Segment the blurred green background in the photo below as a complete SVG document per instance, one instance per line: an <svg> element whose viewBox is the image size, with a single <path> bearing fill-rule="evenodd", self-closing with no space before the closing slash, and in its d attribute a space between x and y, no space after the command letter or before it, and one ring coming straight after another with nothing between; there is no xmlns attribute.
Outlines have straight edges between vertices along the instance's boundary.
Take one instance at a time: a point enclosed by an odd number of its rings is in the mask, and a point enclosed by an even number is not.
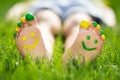
<svg viewBox="0 0 120 80"><path fill-rule="evenodd" d="M20 2L26 1L24 0L1 0L0 3L0 17L3 21L3 19L10 7L12 7L15 3Z"/></svg>

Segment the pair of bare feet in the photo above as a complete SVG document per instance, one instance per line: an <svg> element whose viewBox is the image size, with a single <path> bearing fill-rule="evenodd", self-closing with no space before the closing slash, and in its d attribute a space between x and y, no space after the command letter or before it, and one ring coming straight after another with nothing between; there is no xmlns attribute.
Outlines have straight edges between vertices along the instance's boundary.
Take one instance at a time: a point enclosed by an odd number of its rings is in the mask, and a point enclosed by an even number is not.
<svg viewBox="0 0 120 80"><path fill-rule="evenodd" d="M54 34L55 34L61 30L61 22L57 15L55 17L55 13L52 13L48 11L49 12L45 14L43 10L43 15L42 12L35 14L35 16L29 13L20 19L20 22L18 22L18 27L16 27L16 31L14 34L14 35L18 49L22 55L23 56L24 56L28 53L30 54L32 58L46 57L49 59L51 59L53 51L54 41ZM65 47L65 51L62 58L63 62L66 63L68 59L68 58L73 59L78 56L81 60L82 62L85 60L90 59L88 60L93 60L95 56L96 56L101 52L104 39L105 39L105 37L102 30L100 29L100 25L95 22L90 23L89 21L79 21L79 23L74 22L74 24L70 24L69 19L68 19L65 24L65 27L63 27L64 35L66 36ZM51 14L48 14L49 13Z"/></svg>

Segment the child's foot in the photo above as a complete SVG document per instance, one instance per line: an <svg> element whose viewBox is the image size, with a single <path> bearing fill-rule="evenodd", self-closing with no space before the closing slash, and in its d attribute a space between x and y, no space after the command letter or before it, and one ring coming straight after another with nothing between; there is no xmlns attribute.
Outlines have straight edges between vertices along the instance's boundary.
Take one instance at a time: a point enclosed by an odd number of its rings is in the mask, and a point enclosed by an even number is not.
<svg viewBox="0 0 120 80"><path fill-rule="evenodd" d="M17 46L19 50L22 55L22 56L26 56L27 53L30 53L31 57L33 58L47 56L50 60L52 53L54 40L52 35L48 29L48 27L47 29L48 25L44 23L38 24L36 18L31 14L29 13L25 15L26 16L20 19L22 20L18 23L18 27L16 29L16 33L15 31L14 35L16 42Z"/></svg>
<svg viewBox="0 0 120 80"><path fill-rule="evenodd" d="M77 57L78 56L80 57L81 61L82 62L88 60L93 60L95 56L97 56L101 52L104 39L105 39L105 37L102 30L100 29L100 25L95 22L94 21L91 25L90 22L86 21L82 21L80 24L80 29L79 26L74 27L72 32L66 41L65 48L65 52L63 56L63 63L67 63L65 62L69 59L67 58L71 58L73 59Z"/></svg>

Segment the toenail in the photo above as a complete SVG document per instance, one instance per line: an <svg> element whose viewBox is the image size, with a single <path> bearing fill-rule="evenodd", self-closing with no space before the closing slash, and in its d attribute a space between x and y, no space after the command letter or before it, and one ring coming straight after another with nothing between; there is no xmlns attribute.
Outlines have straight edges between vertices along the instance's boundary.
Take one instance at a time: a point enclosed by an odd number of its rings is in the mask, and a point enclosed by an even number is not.
<svg viewBox="0 0 120 80"><path fill-rule="evenodd" d="M105 39L105 35L101 35L101 37L104 41Z"/></svg>
<svg viewBox="0 0 120 80"><path fill-rule="evenodd" d="M103 35L103 33L104 35L103 30L101 30L99 31L100 35Z"/></svg>
<svg viewBox="0 0 120 80"><path fill-rule="evenodd" d="M20 21L23 23L27 22L26 21L25 17L21 17L23 18L20 18Z"/></svg>
<svg viewBox="0 0 120 80"><path fill-rule="evenodd" d="M88 29L89 25L90 27L90 22L88 21L83 20L82 22L81 20L80 26L81 28Z"/></svg>
<svg viewBox="0 0 120 80"><path fill-rule="evenodd" d="M22 26L22 22L18 22L18 24L17 24L19 28Z"/></svg>
<svg viewBox="0 0 120 80"><path fill-rule="evenodd" d="M102 27L98 24L96 28L98 30L102 29L100 28Z"/></svg>
<svg viewBox="0 0 120 80"><path fill-rule="evenodd" d="M35 20L34 19L34 18L33 14L28 13L25 15L25 19L29 21Z"/></svg>
<svg viewBox="0 0 120 80"><path fill-rule="evenodd" d="M20 28L18 27L16 27L16 32L19 32L20 30Z"/></svg>
<svg viewBox="0 0 120 80"><path fill-rule="evenodd" d="M14 35L14 39L17 35L17 32L14 32L13 37Z"/></svg>
<svg viewBox="0 0 120 80"><path fill-rule="evenodd" d="M97 22L93 21L93 26L96 27L97 27Z"/></svg>

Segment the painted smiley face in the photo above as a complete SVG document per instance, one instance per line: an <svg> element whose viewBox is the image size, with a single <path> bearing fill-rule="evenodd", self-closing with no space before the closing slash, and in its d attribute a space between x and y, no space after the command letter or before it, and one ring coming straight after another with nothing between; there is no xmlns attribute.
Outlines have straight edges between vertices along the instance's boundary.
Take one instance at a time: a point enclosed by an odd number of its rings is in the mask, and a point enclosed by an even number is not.
<svg viewBox="0 0 120 80"><path fill-rule="evenodd" d="M79 33L78 33L76 38L74 39L76 39L72 45L70 49L71 49L72 57L73 58L77 56L79 56L81 60L81 61L88 60L92 60L96 57L95 56L99 55L102 49L103 41L100 37L100 35L98 35L95 31L89 30L80 29Z"/></svg>
<svg viewBox="0 0 120 80"><path fill-rule="evenodd" d="M42 35L40 31L42 31L37 27L39 26L33 26L29 27L26 27L20 32L16 38L15 38L18 50L19 50L23 57L24 57L28 54L30 54L31 58L34 58L32 59L44 56L46 56L46 54L45 54L47 50L46 51L46 46L44 44Z"/></svg>
<svg viewBox="0 0 120 80"><path fill-rule="evenodd" d="M92 30L88 30L80 29L79 33L73 36L78 36L75 38L74 37L70 39L74 41L70 43L72 44L71 48L71 52L74 53L78 54L82 54L86 57L90 56L88 57L99 54L101 51L103 43L103 41L100 36L99 34ZM75 39L75 41L73 40Z"/></svg>
<svg viewBox="0 0 120 80"><path fill-rule="evenodd" d="M97 48L98 47L93 47L91 48L87 47L84 40L82 40L82 46L85 50L90 51L96 50ZM90 34L89 36L88 34L86 37L87 40L90 40L91 38ZM98 42L98 40L96 39L94 39L94 44L97 44Z"/></svg>
<svg viewBox="0 0 120 80"><path fill-rule="evenodd" d="M30 50L35 48L37 46L38 42L38 38L36 38L32 45L28 46L30 45L24 44L23 43L23 48L26 49ZM36 33L32 32L29 34L30 38L35 38L35 34ZM28 37L27 36L23 36L22 39L23 41L27 41L28 39Z"/></svg>

